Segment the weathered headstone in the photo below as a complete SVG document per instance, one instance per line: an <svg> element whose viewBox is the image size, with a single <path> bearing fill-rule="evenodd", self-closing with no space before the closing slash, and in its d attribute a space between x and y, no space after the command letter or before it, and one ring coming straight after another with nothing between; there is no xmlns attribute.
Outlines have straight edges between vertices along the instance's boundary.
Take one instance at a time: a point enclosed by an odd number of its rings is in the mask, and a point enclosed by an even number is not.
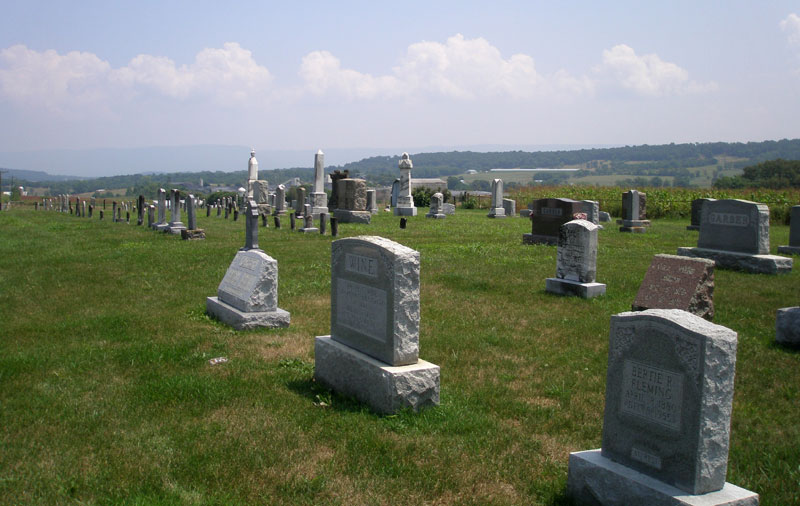
<svg viewBox="0 0 800 506"><path fill-rule="evenodd" d="M173 234L180 235L182 230L186 229L186 226L182 223L181 218L180 191L177 189L171 189L171 219L167 227L164 231Z"/></svg>
<svg viewBox="0 0 800 506"><path fill-rule="evenodd" d="M448 215L454 215L455 213L455 205L451 203L443 203L441 209L443 214Z"/></svg>
<svg viewBox="0 0 800 506"><path fill-rule="evenodd" d="M304 207L304 210L302 218L303 220L303 227L298 231L305 233L316 233L320 230L313 226L313 215L311 209L312 209L310 204L306 204Z"/></svg>
<svg viewBox="0 0 800 506"><path fill-rule="evenodd" d="M489 212L487 216L490 218L502 218L506 217L505 209L503 207L503 183L502 179L493 179L491 185L491 203Z"/></svg>
<svg viewBox="0 0 800 506"><path fill-rule="evenodd" d="M314 217L318 217L322 213L328 213L327 200L327 195L324 188L324 182L325 178L324 169L324 154L321 149L315 154L314 165L315 172L314 175L314 183L313 190L310 196L312 208L311 212Z"/></svg>
<svg viewBox="0 0 800 506"><path fill-rule="evenodd" d="M137 206L137 226L141 226L144 222L145 202L145 196L140 194L138 197Z"/></svg>
<svg viewBox="0 0 800 506"><path fill-rule="evenodd" d="M443 199L443 195L438 192L432 195L430 201L430 207L429 212L425 215L426 218L443 219L447 217L442 211Z"/></svg>
<svg viewBox="0 0 800 506"><path fill-rule="evenodd" d="M297 216L304 216L305 211L306 199L306 189L302 187L297 187L297 198L294 206L294 210Z"/></svg>
<svg viewBox="0 0 800 506"><path fill-rule="evenodd" d="M603 226L599 225L599 202L590 200L581 200L582 206L582 211L587 215L586 220L591 222L596 225L601 229L603 229Z"/></svg>
<svg viewBox="0 0 800 506"><path fill-rule="evenodd" d="M523 244L544 244L555 245L558 241L561 226L566 223L575 219L575 215L582 212L583 204L575 200L563 198L551 199L553 198L534 200L530 205L531 213L530 217L531 223L531 234L523 234Z"/></svg>
<svg viewBox="0 0 800 506"><path fill-rule="evenodd" d="M398 165L400 172L400 182L398 188L398 193L396 201L396 206L394 210L394 215L399 216L417 216L417 208L415 207L411 191L411 171L413 164L407 152L403 153Z"/></svg>
<svg viewBox="0 0 800 506"><path fill-rule="evenodd" d="M702 212L702 208L706 201L713 201L717 199L705 198L694 199L691 203L691 208L690 225L685 228L688 230L699 230L700 228Z"/></svg>
<svg viewBox="0 0 800 506"><path fill-rule="evenodd" d="M397 200L399 195L400 185L400 180L398 177L392 184L391 188L390 207L393 208L397 206Z"/></svg>
<svg viewBox="0 0 800 506"><path fill-rule="evenodd" d="M776 319L776 335L775 342L779 344L791 346L800 346L800 307L785 307L777 310Z"/></svg>
<svg viewBox="0 0 800 506"><path fill-rule="evenodd" d="M369 224L371 220L371 214L366 207L366 182L362 179L343 178L336 181L338 206L333 212L337 219L341 223L362 223Z"/></svg>
<svg viewBox="0 0 800 506"><path fill-rule="evenodd" d="M118 202L114 201L112 203L112 217L111 221L114 222L118 221L117 220L117 207L118 209L117 203Z"/></svg>
<svg viewBox="0 0 800 506"><path fill-rule="evenodd" d="M557 254L557 267L556 278L546 278L546 291L561 295L574 295L584 298L591 298L605 294L606 290L606 284L596 282L596 264L598 227L589 221L583 220L573 220L561 226L559 234Z"/></svg>
<svg viewBox="0 0 800 506"><path fill-rule="evenodd" d="M198 240L205 239L205 235L204 230L197 228L196 217L196 198L191 194L186 198L187 206L187 227L181 231L181 237L185 240Z"/></svg>
<svg viewBox="0 0 800 506"><path fill-rule="evenodd" d="M256 158L254 149L251 149L250 157L248 161L248 170L247 193L247 197L255 199L255 190L254 185L258 178L258 163Z"/></svg>
<svg viewBox="0 0 800 506"><path fill-rule="evenodd" d="M758 495L728 483L726 479L737 342L736 332L681 310L654 309L641 312L626 312L611 317L611 324L602 443L602 449L570 453L567 493L577 504L662 505L758 505Z"/></svg>
<svg viewBox="0 0 800 506"><path fill-rule="evenodd" d="M681 309L711 321L714 315L713 293L714 289L714 264L712 260L663 254L659 254L654 256L641 284L632 307L633 311L652 309Z"/></svg>
<svg viewBox="0 0 800 506"><path fill-rule="evenodd" d="M706 202L702 207L702 215L697 248L684 247L678 248L678 255L711 259L715 261L718 268L743 270L749 272L774 274L791 272L793 259L769 254L769 210L766 205L743 200L724 199Z"/></svg>
<svg viewBox="0 0 800 506"><path fill-rule="evenodd" d="M155 218L154 214L155 208L152 204L147 206L147 224L148 228L152 228L155 222ZM90 211L91 213L91 209L90 207Z"/></svg>
<svg viewBox="0 0 800 506"><path fill-rule="evenodd" d="M516 200L503 198L502 201L502 206L507 217L516 217Z"/></svg>
<svg viewBox="0 0 800 506"><path fill-rule="evenodd" d="M790 216L790 228L789 245L785 246L778 246L778 253L781 254L800 255L800 205L791 207Z"/></svg>
<svg viewBox="0 0 800 506"><path fill-rule="evenodd" d="M331 236L333 237L337 237L338 235L338 221L336 217L334 216L330 216L331 232Z"/></svg>
<svg viewBox="0 0 800 506"><path fill-rule="evenodd" d="M439 367L419 359L419 253L387 239L373 236L359 236L333 242L331 258L331 335L317 337L315 341L315 379L339 392L357 398L379 413L393 413L405 407L415 410L439 404Z"/></svg>
<svg viewBox="0 0 800 506"><path fill-rule="evenodd" d="M282 183L276 187L276 194L273 215L282 215L286 214L285 187Z"/></svg>
<svg viewBox="0 0 800 506"><path fill-rule="evenodd" d="M153 225L153 228L159 231L163 231L165 229L169 226L166 221L166 192L164 188L160 188L158 192L158 222Z"/></svg>
<svg viewBox="0 0 800 506"><path fill-rule="evenodd" d="M623 218L616 223L623 225L618 230L625 232L644 233L651 223L646 218L646 194L638 192L637 190L630 190L622 195Z"/></svg>
<svg viewBox="0 0 800 506"><path fill-rule="evenodd" d="M378 214L378 210L376 198L376 190L366 190L366 210L373 214Z"/></svg>
<svg viewBox="0 0 800 506"><path fill-rule="evenodd" d="M328 206L331 211L344 205L339 202L337 181L341 179L345 179L349 178L349 171L346 170L342 171L338 170L334 170L330 175L332 183L332 187L331 196L328 202Z"/></svg>

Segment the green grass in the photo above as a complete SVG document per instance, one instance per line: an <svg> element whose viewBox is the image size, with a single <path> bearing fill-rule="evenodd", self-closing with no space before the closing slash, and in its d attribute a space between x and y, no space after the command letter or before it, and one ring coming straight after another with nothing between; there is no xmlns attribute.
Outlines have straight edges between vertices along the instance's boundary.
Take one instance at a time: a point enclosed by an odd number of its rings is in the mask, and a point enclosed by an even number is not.
<svg viewBox="0 0 800 506"><path fill-rule="evenodd" d="M611 224L599 233L598 280L608 284L607 296L591 300L557 297L544 292L544 279L555 274L555 247L521 245L530 222L522 219L489 220L483 211L463 211L442 221L413 217L404 231L388 212L373 217L372 225L341 225L340 236L367 234L385 236L421 252L421 358L441 366L441 406L421 413L379 417L358 403L325 390L313 382L313 338L329 333L330 237L309 236L284 229L260 229L259 245L280 263L279 306L293 315L289 329L237 332L204 316L205 297L212 295L244 238L244 223L200 215L208 240L188 242L140 227L23 208L0 213L0 503L123 504L563 504L569 452L600 447L610 315L628 310L653 255L696 244L697 233L684 230L688 220L657 220L645 235L621 234ZM791 504L800 502L800 423L797 400L800 393L800 352L773 345L775 309L800 303L800 274L769 276L717 270L714 321L740 333L728 481L761 494L763 504ZM788 241L788 226L772 226L772 252ZM210 366L209 358L227 356L230 362Z"/></svg>

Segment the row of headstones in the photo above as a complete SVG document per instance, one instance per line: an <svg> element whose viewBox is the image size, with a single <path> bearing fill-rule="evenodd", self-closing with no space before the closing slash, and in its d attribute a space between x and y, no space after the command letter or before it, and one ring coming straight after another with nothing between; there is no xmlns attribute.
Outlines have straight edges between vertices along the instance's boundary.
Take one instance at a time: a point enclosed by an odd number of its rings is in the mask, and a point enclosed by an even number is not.
<svg viewBox="0 0 800 506"><path fill-rule="evenodd" d="M694 496L703 495L704 504L757 504L757 494L725 482L727 465L737 333L682 310L654 310L613 315L611 325L602 449L570 454L567 492L576 500L594 504L693 504ZM405 408L416 410L439 404L440 368L419 358L419 252L382 237L361 236L334 241L331 252L331 334L315 338L315 380L337 392L361 400L378 413L393 413ZM277 306L278 263L259 248L251 236L236 255L214 297L207 298L207 312L236 328L285 327L290 324L290 314ZM591 231L595 225L582 219L572 225Z"/></svg>

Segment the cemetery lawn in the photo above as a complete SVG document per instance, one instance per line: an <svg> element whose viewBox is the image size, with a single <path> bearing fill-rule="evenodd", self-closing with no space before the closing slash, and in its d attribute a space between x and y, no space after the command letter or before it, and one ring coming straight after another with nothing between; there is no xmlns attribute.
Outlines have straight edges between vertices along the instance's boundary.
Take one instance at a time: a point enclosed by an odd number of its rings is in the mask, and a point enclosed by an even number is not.
<svg viewBox="0 0 800 506"><path fill-rule="evenodd" d="M198 213L198 225L206 231L206 241L187 241L142 227L84 218L27 207L0 213L0 504L253 504L569 504L564 496L569 452L600 447L610 315L629 310L652 256L696 244L698 233L685 230L688 220L656 220L646 234L622 234L613 223L599 232L598 281L608 285L606 296L588 300L546 294L545 278L555 275L556 247L521 245L530 223L523 218L487 219L484 211L459 211L445 220L424 219L424 209L401 231L397 218L381 211L369 226L341 224L339 236L382 235L421 252L420 358L441 366L441 407L382 417L313 383L313 337L329 334L330 236L304 235L287 229L260 228L259 245L279 263L279 306L292 314L289 329L237 332L205 316L205 297L212 296L244 238L244 223ZM759 493L764 504L800 504L800 351L774 345L776 309L800 304L800 265L789 275L773 276L716 270L715 322L735 330L739 335L728 482ZM771 254L788 241L788 226L772 226ZM213 357L227 357L229 362L210 366Z"/></svg>

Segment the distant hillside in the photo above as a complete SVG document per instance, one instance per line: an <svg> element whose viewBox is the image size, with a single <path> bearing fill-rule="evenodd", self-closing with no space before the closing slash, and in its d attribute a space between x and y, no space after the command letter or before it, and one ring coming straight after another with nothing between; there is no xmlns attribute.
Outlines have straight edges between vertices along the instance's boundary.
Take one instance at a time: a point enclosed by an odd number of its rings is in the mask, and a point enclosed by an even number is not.
<svg viewBox="0 0 800 506"><path fill-rule="evenodd" d="M2 176L5 181L4 186L8 181L11 178L22 180L26 182L57 181L79 180L80 178L72 176L62 176L52 175L42 171L26 170L6 168L0 168L3 173Z"/></svg>

